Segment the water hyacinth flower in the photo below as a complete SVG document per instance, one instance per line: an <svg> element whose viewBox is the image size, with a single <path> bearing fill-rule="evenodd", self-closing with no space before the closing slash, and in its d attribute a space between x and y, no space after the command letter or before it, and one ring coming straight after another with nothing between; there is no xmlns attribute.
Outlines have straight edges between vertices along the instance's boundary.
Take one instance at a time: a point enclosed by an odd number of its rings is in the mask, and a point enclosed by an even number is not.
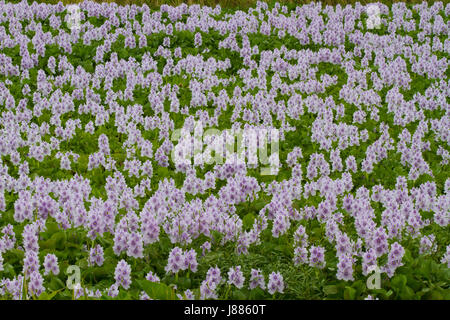
<svg viewBox="0 0 450 320"><path fill-rule="evenodd" d="M136 232L133 232L129 237L128 242L127 255L136 258L143 258L143 242L141 234Z"/></svg>
<svg viewBox="0 0 450 320"><path fill-rule="evenodd" d="M44 275L49 275L47 274L52 273L54 275L58 275L59 273L58 261L57 257L53 254L47 254L44 259L44 264L45 270Z"/></svg>
<svg viewBox="0 0 450 320"><path fill-rule="evenodd" d="M116 255L120 255L121 252L126 250L128 246L128 242L129 234L124 230L120 228L117 229L115 233L114 238L114 244L113 248L114 252Z"/></svg>
<svg viewBox="0 0 450 320"><path fill-rule="evenodd" d="M222 281L221 273L219 268L216 266L215 268L211 267L208 271L206 276L206 280L217 285L221 283Z"/></svg>
<svg viewBox="0 0 450 320"><path fill-rule="evenodd" d="M185 269L190 269L190 271L195 272L197 272L198 263L197 262L197 254L195 250L194 249L190 249L190 250L185 252L184 257L185 255L184 264Z"/></svg>
<svg viewBox="0 0 450 320"><path fill-rule="evenodd" d="M276 293L276 292L283 293L284 289L284 282L283 277L278 271L277 273L273 272L269 275L269 281L267 285L268 292L272 295Z"/></svg>
<svg viewBox="0 0 450 320"><path fill-rule="evenodd" d="M309 260L309 265L312 267L316 267L322 270L325 266L325 257L324 255L325 249L321 247L317 246L311 246L309 250L310 255Z"/></svg>
<svg viewBox="0 0 450 320"><path fill-rule="evenodd" d="M34 272L38 272L39 268L39 261L38 254L34 251L27 251L25 254L23 265L23 273L28 275Z"/></svg>
<svg viewBox="0 0 450 320"><path fill-rule="evenodd" d="M139 300L152 300L147 294L146 292L142 291L141 292L139 296Z"/></svg>
<svg viewBox="0 0 450 320"><path fill-rule="evenodd" d="M122 259L118 263L115 270L114 277L117 287L118 287L122 286L124 289L128 289L131 284L131 267L126 261Z"/></svg>
<svg viewBox="0 0 450 320"><path fill-rule="evenodd" d="M192 291L188 289L184 291L184 294L185 300L195 300L195 297Z"/></svg>
<svg viewBox="0 0 450 320"><path fill-rule="evenodd" d="M98 266L102 266L104 261L104 254L103 249L101 245L97 244L96 246L90 249L89 258L88 263L93 266L97 265Z"/></svg>
<svg viewBox="0 0 450 320"><path fill-rule="evenodd" d="M337 265L338 269L337 275L337 279L348 281L354 281L353 272L353 259L351 256L347 255L342 255L340 256L339 257L339 261Z"/></svg>
<svg viewBox="0 0 450 320"><path fill-rule="evenodd" d="M403 256L405 252L404 248L397 242L396 242L391 245L391 249L388 255L388 260L387 264L386 264L383 269L385 273L386 272L389 277L393 276L397 268L403 265L402 260Z"/></svg>
<svg viewBox="0 0 450 320"><path fill-rule="evenodd" d="M41 293L45 291L45 289L43 285L44 280L41 275L38 271L35 271L30 274L28 281L28 291L33 295L37 297L41 295Z"/></svg>
<svg viewBox="0 0 450 320"><path fill-rule="evenodd" d="M258 287L260 287L263 291L265 288L265 282L264 277L262 274L261 270L257 269L252 269L251 272L251 274L249 286L250 289L254 289Z"/></svg>
<svg viewBox="0 0 450 320"><path fill-rule="evenodd" d="M363 253L362 258L363 258L362 269L363 275L367 276L369 272L371 269L372 268L377 266L377 257L373 248L370 248L370 249Z"/></svg>
<svg viewBox="0 0 450 320"><path fill-rule="evenodd" d="M159 277L151 271L149 271L149 272L146 276L146 280L153 282L159 283L160 281Z"/></svg>
<svg viewBox="0 0 450 320"><path fill-rule="evenodd" d="M230 269L228 273L228 284L232 284L236 286L236 287L240 289L243 287L245 279L243 275L243 273L240 266L236 266L235 268L230 268Z"/></svg>
<svg viewBox="0 0 450 320"><path fill-rule="evenodd" d="M201 247L202 251L202 256L206 256L205 255L208 250L208 253L211 249L211 243L207 241L206 242L205 241Z"/></svg>
<svg viewBox="0 0 450 320"><path fill-rule="evenodd" d="M450 244L446 249L446 253L444 255L441 260L441 263L446 264L447 264L447 267L450 268Z"/></svg>
<svg viewBox="0 0 450 320"><path fill-rule="evenodd" d="M202 38L201 34L197 32L195 35L194 39L194 43L196 47L198 47L202 45Z"/></svg>
<svg viewBox="0 0 450 320"><path fill-rule="evenodd" d="M24 245L24 249L28 251L33 251L37 252L39 248L38 242L38 238L37 234L36 229L33 225L30 224L26 225L22 234Z"/></svg>
<svg viewBox="0 0 450 320"><path fill-rule="evenodd" d="M24 277L19 275L20 276L14 277L11 281L10 279L6 279L2 280L3 286L5 293L7 293L11 294L13 300L19 300L23 298L23 293L24 287L23 280L24 282Z"/></svg>
<svg viewBox="0 0 450 320"><path fill-rule="evenodd" d="M169 255L168 262L168 263L165 268L166 272L168 273L172 273L176 274L177 273L181 270L185 270L186 269L185 262L185 255L180 247L176 247L174 248L173 248Z"/></svg>
<svg viewBox="0 0 450 320"><path fill-rule="evenodd" d="M294 255L293 262L295 266L297 266L303 264L308 264L309 260L308 259L308 249L304 247L296 247L294 250Z"/></svg>
<svg viewBox="0 0 450 320"><path fill-rule="evenodd" d="M112 284L108 290L108 296L109 296L113 298L118 296L117 295L119 294L119 286L116 284Z"/></svg>
<svg viewBox="0 0 450 320"><path fill-rule="evenodd" d="M435 235L431 234L433 235L427 236L423 236L420 241L419 255L420 254L431 254L435 252L437 248L435 241Z"/></svg>
<svg viewBox="0 0 450 320"><path fill-rule="evenodd" d="M217 283L211 280L205 280L201 283L200 290L200 299L204 300L209 299L217 299L218 297L217 292L216 294Z"/></svg>

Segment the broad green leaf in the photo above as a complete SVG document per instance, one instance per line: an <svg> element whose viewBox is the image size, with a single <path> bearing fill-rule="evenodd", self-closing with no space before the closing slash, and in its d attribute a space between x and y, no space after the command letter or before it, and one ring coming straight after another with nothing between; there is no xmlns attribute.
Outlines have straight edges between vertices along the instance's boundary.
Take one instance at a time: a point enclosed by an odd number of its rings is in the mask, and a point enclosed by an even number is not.
<svg viewBox="0 0 450 320"><path fill-rule="evenodd" d="M335 285L327 285L329 286L325 286L323 290L326 295L333 295L338 293L338 287Z"/></svg>
<svg viewBox="0 0 450 320"><path fill-rule="evenodd" d="M416 295L415 297L414 291L410 288L411 287L405 286L402 290L400 294L400 298L403 300L408 300L417 299Z"/></svg>
<svg viewBox="0 0 450 320"><path fill-rule="evenodd" d="M353 288L348 286L346 286L344 292L344 299L347 300L355 300L356 292L357 291Z"/></svg>
<svg viewBox="0 0 450 320"><path fill-rule="evenodd" d="M247 296L240 290L233 290L232 299L237 300L246 300L247 298Z"/></svg>
<svg viewBox="0 0 450 320"><path fill-rule="evenodd" d="M405 286L407 282L407 280L406 276L402 274L397 274L399 275L394 276L391 281L391 287L397 291L398 292L402 291Z"/></svg>
<svg viewBox="0 0 450 320"><path fill-rule="evenodd" d="M50 292L52 293L43 292L38 298L38 300L50 300L59 293L62 289L61 290Z"/></svg>
<svg viewBox="0 0 450 320"><path fill-rule="evenodd" d="M165 284L161 283L157 283L146 280L137 280L137 282L140 286L147 294L150 298L157 300L176 300L177 298L175 292L169 287Z"/></svg>

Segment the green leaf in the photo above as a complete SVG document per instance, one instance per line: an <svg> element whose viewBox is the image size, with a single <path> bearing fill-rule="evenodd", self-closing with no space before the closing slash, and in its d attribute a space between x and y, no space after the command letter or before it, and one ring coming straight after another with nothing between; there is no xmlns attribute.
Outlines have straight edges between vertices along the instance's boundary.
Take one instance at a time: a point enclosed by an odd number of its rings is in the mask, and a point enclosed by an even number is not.
<svg viewBox="0 0 450 320"><path fill-rule="evenodd" d="M4 253L3 256L4 260L7 261L13 265L14 265L14 263L18 261L22 261L24 257L24 251L19 250L19 249L14 248Z"/></svg>
<svg viewBox="0 0 450 320"><path fill-rule="evenodd" d="M137 280L137 282L140 286L147 294L150 298L157 300L177 300L177 298L175 292L169 287L165 284L161 283L157 283L146 280Z"/></svg>
<svg viewBox="0 0 450 320"><path fill-rule="evenodd" d="M265 292L262 289L258 287L250 291L249 298L249 300L262 300L264 297Z"/></svg>
<svg viewBox="0 0 450 320"><path fill-rule="evenodd" d="M248 213L248 214L244 216L243 221L243 225L244 229L251 229L253 225L255 219L255 215L252 213Z"/></svg>
<svg viewBox="0 0 450 320"><path fill-rule="evenodd" d="M90 267L88 268L82 273L83 277L89 277L89 279L95 279L96 281L107 278L111 273L111 269L108 265L104 265L100 267Z"/></svg>
<svg viewBox="0 0 450 320"><path fill-rule="evenodd" d="M337 294L338 292L338 287L335 285L327 285L329 286L325 286L323 290L326 295L330 295Z"/></svg>
<svg viewBox="0 0 450 320"><path fill-rule="evenodd" d="M358 296L364 292L366 288L366 284L361 280L360 280L353 282L352 289L353 287L356 291L356 296Z"/></svg>
<svg viewBox="0 0 450 320"><path fill-rule="evenodd" d="M50 293L44 292L38 297L38 300L50 300L59 293L62 289L60 290L54 291Z"/></svg>
<svg viewBox="0 0 450 320"><path fill-rule="evenodd" d="M128 291L126 291L121 288L120 290L119 288L119 293L116 298L118 300L131 300L131 297Z"/></svg>
<svg viewBox="0 0 450 320"><path fill-rule="evenodd" d="M246 300L247 298L245 294L239 290L233 290L232 298L235 300Z"/></svg>
<svg viewBox="0 0 450 320"><path fill-rule="evenodd" d="M46 227L45 234L49 236L50 236L59 231L60 231L57 223L55 222L47 222Z"/></svg>
<svg viewBox="0 0 450 320"><path fill-rule="evenodd" d="M169 169L165 167L158 167L156 171L156 175L159 177L169 177L170 175Z"/></svg>
<svg viewBox="0 0 450 320"><path fill-rule="evenodd" d="M442 294L438 290L434 290L432 291L427 295L427 299L432 300L443 300L444 298Z"/></svg>
<svg viewBox="0 0 450 320"><path fill-rule="evenodd" d="M39 246L43 249L55 250L56 246L56 241L53 239L47 239L49 240L39 242Z"/></svg>
<svg viewBox="0 0 450 320"><path fill-rule="evenodd" d="M184 289L189 289L191 286L191 279L186 277L180 277L179 276L178 281L176 281L176 284L179 289L183 288ZM174 282L175 284L175 281L173 281Z"/></svg>
<svg viewBox="0 0 450 320"><path fill-rule="evenodd" d="M221 241L223 237L223 234L215 230L211 231L212 238L213 240L213 244L219 244Z"/></svg>
<svg viewBox="0 0 450 320"><path fill-rule="evenodd" d="M14 267L11 264L7 263L3 266L3 274L12 276L13 278L16 274L15 273Z"/></svg>
<svg viewBox="0 0 450 320"><path fill-rule="evenodd" d="M412 260L413 262L413 259L411 253L409 249L405 249L405 253L403 257L403 261L407 264L409 264Z"/></svg>
<svg viewBox="0 0 450 320"><path fill-rule="evenodd" d="M77 261L76 266L77 264L80 268L81 269L87 269L88 267L88 262L86 258L82 259L81 259Z"/></svg>
<svg viewBox="0 0 450 320"><path fill-rule="evenodd" d="M400 294L400 298L403 300L411 300L415 298L415 296L414 292L410 287L406 286L402 289L402 290Z"/></svg>
<svg viewBox="0 0 450 320"><path fill-rule="evenodd" d="M67 286L57 277L52 277L52 278L48 286L51 289L56 291L57 290L63 289Z"/></svg>
<svg viewBox="0 0 450 320"><path fill-rule="evenodd" d="M427 260L422 260L419 265L419 269L418 270L421 275L427 279L428 279L429 275L430 277L431 271L431 261Z"/></svg>
<svg viewBox="0 0 450 320"><path fill-rule="evenodd" d="M258 200L254 202L253 206L256 211L259 212L267 203L266 201L261 199L262 200Z"/></svg>
<svg viewBox="0 0 450 320"><path fill-rule="evenodd" d="M102 300L112 300L114 299L106 294L102 294L101 298L99 299Z"/></svg>
<svg viewBox="0 0 450 320"><path fill-rule="evenodd" d="M415 292L419 291L420 289L423 285L420 281L415 280L412 276L408 276L407 278L407 282L408 286L412 288Z"/></svg>
<svg viewBox="0 0 450 320"><path fill-rule="evenodd" d="M397 292L401 292L405 287L407 282L407 278L406 276L402 274L397 274L399 275L394 276L391 281L391 287L397 291Z"/></svg>
<svg viewBox="0 0 450 320"><path fill-rule="evenodd" d="M357 291L353 288L348 286L346 286L344 292L344 299L347 300L355 300L356 292Z"/></svg>
<svg viewBox="0 0 450 320"><path fill-rule="evenodd" d="M60 250L64 250L65 249L66 235L64 231L60 231L52 235L51 240L54 240L56 249Z"/></svg>
<svg viewBox="0 0 450 320"><path fill-rule="evenodd" d="M394 291L390 290L386 293L386 297L388 298L394 293L392 292Z"/></svg>
<svg viewBox="0 0 450 320"><path fill-rule="evenodd" d="M445 300L450 300L450 290L446 290L444 297Z"/></svg>

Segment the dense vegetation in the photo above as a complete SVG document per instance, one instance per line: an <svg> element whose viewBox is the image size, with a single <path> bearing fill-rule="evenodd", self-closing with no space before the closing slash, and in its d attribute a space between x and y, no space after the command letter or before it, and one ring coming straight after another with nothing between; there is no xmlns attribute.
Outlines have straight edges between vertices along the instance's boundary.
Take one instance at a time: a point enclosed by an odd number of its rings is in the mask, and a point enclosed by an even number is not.
<svg viewBox="0 0 450 320"><path fill-rule="evenodd" d="M161 6L157 11L147 6L80 3L80 28L76 28L64 4L0 3L0 296L5 299L150 299L450 299L450 265L449 212L450 208L449 27L450 5L437 2L432 5L396 3L388 7L380 3L373 14L363 5L333 7L315 3L298 6L292 1L285 4L259 2L244 11L217 6ZM227 163L178 162L171 154L183 142L192 153L190 142L197 123L221 133L229 129L279 130L277 161L270 159L273 174L261 174L261 166L234 160L240 148L226 148ZM69 266L77 266L81 272L81 285L72 290L66 286ZM380 272L380 288L368 286L367 278ZM172 134L183 127L183 137L177 141Z"/></svg>

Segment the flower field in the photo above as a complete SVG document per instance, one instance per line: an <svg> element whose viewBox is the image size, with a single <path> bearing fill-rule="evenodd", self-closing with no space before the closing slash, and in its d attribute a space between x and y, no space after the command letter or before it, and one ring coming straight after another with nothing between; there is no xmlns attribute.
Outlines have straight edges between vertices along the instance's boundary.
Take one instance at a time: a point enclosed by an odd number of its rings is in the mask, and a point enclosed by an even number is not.
<svg viewBox="0 0 450 320"><path fill-rule="evenodd" d="M17 4L0 1L0 299L361 299L450 299L450 67L450 3L346 5L326 6L319 2L301 5L259 2L246 11L196 5L162 6L157 11L146 6L85 1L72 6L23 2Z"/></svg>

